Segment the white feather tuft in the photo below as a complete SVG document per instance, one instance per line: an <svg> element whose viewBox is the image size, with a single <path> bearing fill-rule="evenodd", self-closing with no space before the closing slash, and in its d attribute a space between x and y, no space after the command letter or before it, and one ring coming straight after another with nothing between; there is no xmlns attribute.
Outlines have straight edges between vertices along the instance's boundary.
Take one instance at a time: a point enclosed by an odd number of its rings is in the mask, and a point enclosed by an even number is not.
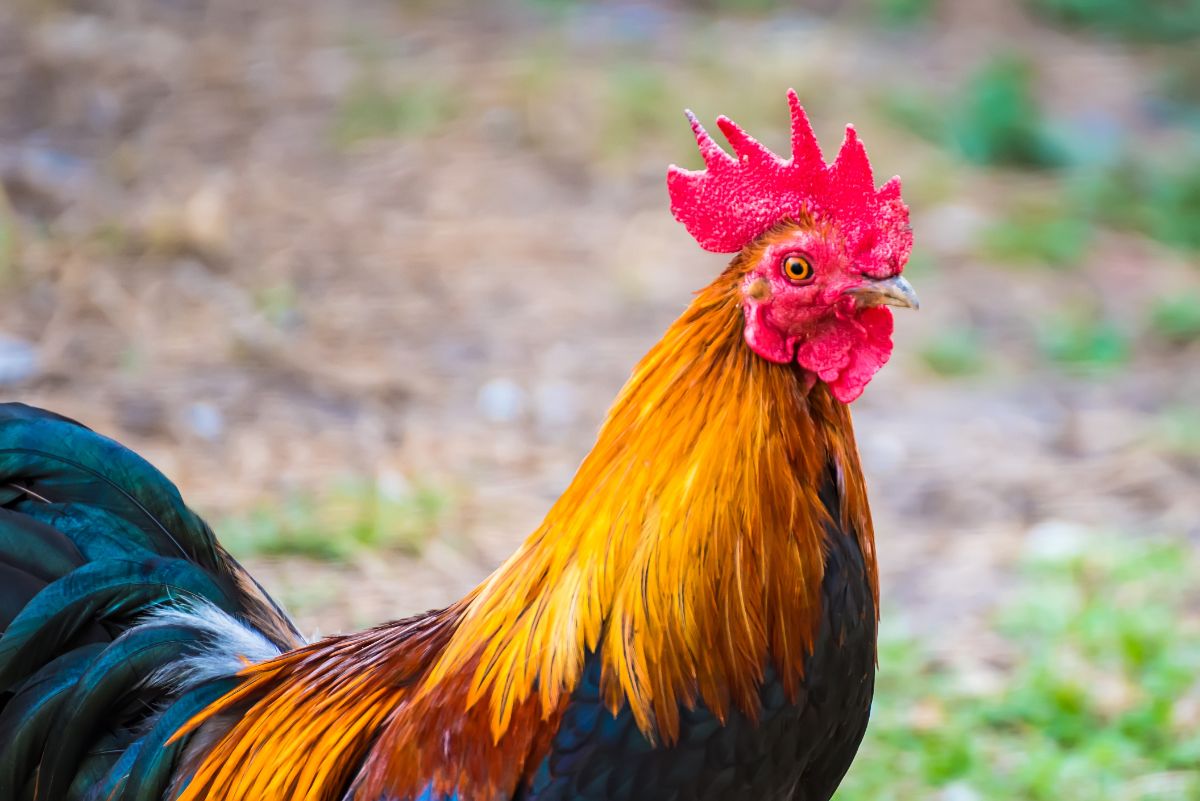
<svg viewBox="0 0 1200 801"><path fill-rule="evenodd" d="M280 649L251 627L207 601L193 600L187 604L161 608L152 612L137 626L126 634L145 627L170 626L183 626L196 630L199 636L194 650L151 674L146 681L148 685L165 687L179 693L204 683L238 673L248 665L272 659L281 653Z"/></svg>

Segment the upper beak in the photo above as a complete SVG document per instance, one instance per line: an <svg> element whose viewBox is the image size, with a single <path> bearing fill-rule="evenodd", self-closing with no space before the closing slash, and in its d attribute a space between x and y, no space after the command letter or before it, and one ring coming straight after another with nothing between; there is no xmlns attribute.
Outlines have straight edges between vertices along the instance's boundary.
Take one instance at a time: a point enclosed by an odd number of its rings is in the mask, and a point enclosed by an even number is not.
<svg viewBox="0 0 1200 801"><path fill-rule="evenodd" d="M869 279L859 286L846 290L846 294L854 295L860 306L868 306L889 305L917 310L920 306L919 299L915 291L909 282L901 276L897 275L891 278L881 280Z"/></svg>

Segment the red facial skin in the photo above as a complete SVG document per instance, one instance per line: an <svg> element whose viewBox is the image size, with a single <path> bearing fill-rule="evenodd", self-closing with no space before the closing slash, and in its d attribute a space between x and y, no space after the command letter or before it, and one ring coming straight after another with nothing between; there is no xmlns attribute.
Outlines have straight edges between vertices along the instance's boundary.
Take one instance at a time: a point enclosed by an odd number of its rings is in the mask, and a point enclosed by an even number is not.
<svg viewBox="0 0 1200 801"><path fill-rule="evenodd" d="M847 404L856 399L876 372L887 362L892 350L893 318L887 306L862 306L848 291L881 276L865 277L849 259L835 230L808 227L792 228L770 236L755 265L747 273L742 284L746 342L759 356L780 364L794 361L810 375L810 384L817 379L826 382L837 399ZM814 268L812 278L798 283L785 276L783 262L794 253L806 257ZM759 281L766 282L766 292Z"/></svg>

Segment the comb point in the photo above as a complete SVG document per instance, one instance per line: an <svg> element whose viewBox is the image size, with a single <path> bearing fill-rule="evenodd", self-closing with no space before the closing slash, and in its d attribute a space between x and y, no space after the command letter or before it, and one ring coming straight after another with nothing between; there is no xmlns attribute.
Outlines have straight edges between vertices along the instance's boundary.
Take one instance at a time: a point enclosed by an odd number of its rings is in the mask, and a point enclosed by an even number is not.
<svg viewBox="0 0 1200 801"><path fill-rule="evenodd" d="M736 155L731 156L710 136L692 112L686 112L707 170L689 171L672 164L666 174L672 213L705 250L724 253L735 253L781 219L808 215L822 218L840 228L851 251L871 264L904 264L911 244L907 210L900 199L899 181L894 179L876 191L868 157L853 125L847 126L844 140L832 165L826 164L808 118L794 89L787 94L791 113L792 159L785 162L727 117L718 117L717 124Z"/></svg>

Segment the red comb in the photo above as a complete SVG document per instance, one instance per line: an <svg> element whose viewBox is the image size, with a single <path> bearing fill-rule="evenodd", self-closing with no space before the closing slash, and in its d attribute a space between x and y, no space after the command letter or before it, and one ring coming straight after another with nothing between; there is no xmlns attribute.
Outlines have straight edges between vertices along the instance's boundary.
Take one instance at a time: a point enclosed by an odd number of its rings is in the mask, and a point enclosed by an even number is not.
<svg viewBox="0 0 1200 801"><path fill-rule="evenodd" d="M723 115L717 122L737 157L731 156L709 135L689 110L688 116L707 170L693 172L671 165L667 180L673 214L705 250L723 253L736 252L781 219L806 215L835 224L844 236L848 250L862 271L874 275L893 275L905 264L913 241L906 207L900 197L900 182L897 176L876 191L867 155L852 126L847 126L846 137L834 162L827 165L795 90L788 91L792 125L792 158L782 160Z"/></svg>

